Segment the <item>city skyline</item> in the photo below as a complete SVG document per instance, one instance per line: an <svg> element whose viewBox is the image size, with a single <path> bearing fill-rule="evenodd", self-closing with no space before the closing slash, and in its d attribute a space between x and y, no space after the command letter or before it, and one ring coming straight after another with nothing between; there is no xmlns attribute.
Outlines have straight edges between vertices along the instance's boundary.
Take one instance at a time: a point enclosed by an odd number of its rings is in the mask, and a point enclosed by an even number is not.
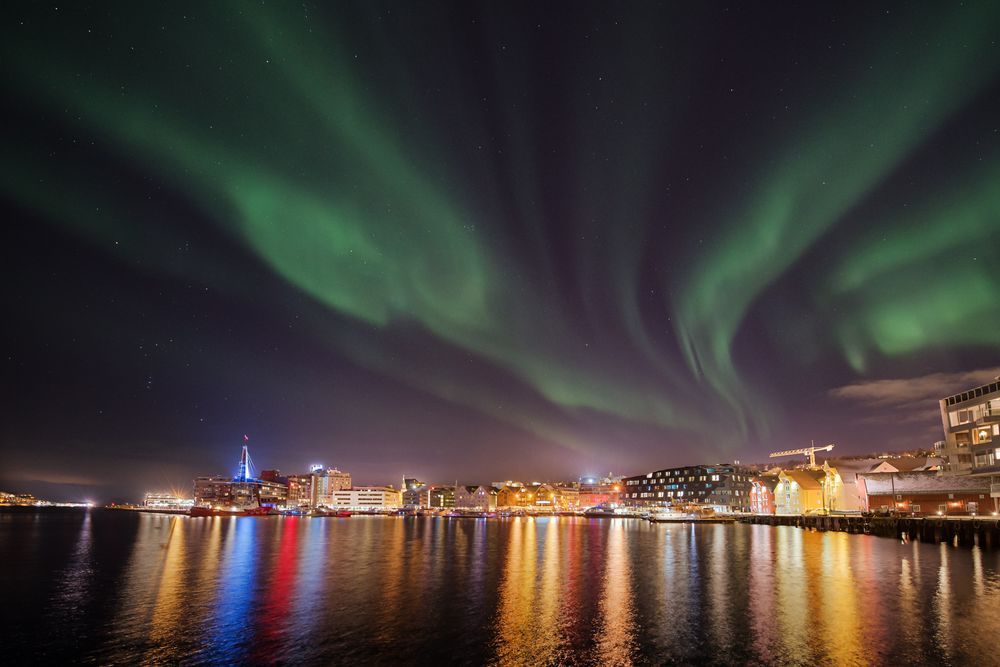
<svg viewBox="0 0 1000 667"><path fill-rule="evenodd" d="M421 6L339 3L335 6L8 6L3 33L6 150L0 180L6 269L0 487L58 499L132 499L153 488L183 488L198 474L227 473L244 432L264 466L299 473L320 462L376 485L410 475L429 480L575 479L588 474L633 474L677 465L766 461L768 452L833 441L837 455L924 448L943 438L938 400L1000 377L1000 167L998 6L809 5L742 8L709 3L694 7L449 4Z"/></svg>

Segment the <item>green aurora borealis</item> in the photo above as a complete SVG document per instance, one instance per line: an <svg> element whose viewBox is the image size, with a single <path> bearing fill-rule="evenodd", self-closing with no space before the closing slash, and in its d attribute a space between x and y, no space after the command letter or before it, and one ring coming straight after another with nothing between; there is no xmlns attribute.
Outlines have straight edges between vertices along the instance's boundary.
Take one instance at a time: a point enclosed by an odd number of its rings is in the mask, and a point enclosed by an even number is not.
<svg viewBox="0 0 1000 667"><path fill-rule="evenodd" d="M728 458L808 436L845 438L834 426L795 420L801 405L848 381L995 365L1000 349L1000 44L1000 6L989 3L916 9L854 8L842 22L830 21L834 8L801 8L770 22L711 6L681 12L642 6L624 16L611 7L402 6L217 3L206 5L9 8L3 48L8 100L18 100L15 122L8 124L0 190L9 206L123 270L175 285L196 285L223 296L231 308L302 323L282 348L315 347L371 376L371 393L384 381L452 405L488 430L496 425L555 451L580 456L591 466L650 461L672 450ZM23 312L24 331L47 326ZM224 367L254 365L245 355Z"/></svg>

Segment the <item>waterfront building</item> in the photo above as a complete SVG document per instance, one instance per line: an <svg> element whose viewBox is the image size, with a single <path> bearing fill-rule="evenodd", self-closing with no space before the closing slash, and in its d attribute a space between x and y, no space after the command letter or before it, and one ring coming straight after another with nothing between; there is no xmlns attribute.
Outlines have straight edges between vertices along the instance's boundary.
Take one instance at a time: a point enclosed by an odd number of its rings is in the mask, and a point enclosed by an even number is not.
<svg viewBox="0 0 1000 667"><path fill-rule="evenodd" d="M881 466L893 471L890 464L885 460L865 458L866 459L831 459L824 462L822 469L826 476L822 483L826 485L824 489L825 493L826 507L830 511L853 512L860 512L864 505L863 493L858 486L858 475L876 470Z"/></svg>
<svg viewBox="0 0 1000 667"><path fill-rule="evenodd" d="M774 491L779 479L778 475L776 474L766 474L760 475L751 479L750 500L750 511L755 514L766 515L775 514L775 500Z"/></svg>
<svg viewBox="0 0 1000 667"><path fill-rule="evenodd" d="M315 473L306 473L308 474L292 475L288 476L287 481L287 500L286 504L288 507L313 508L317 506L317 486L314 482L316 478Z"/></svg>
<svg viewBox="0 0 1000 667"><path fill-rule="evenodd" d="M961 476L942 474L930 471L900 473L867 473L859 476L859 483L865 494L865 509L869 511L885 512L892 511L903 513L930 515L951 515L992 514L1000 511L997 498L991 498L989 480L982 476Z"/></svg>
<svg viewBox="0 0 1000 667"><path fill-rule="evenodd" d="M38 499L30 493L21 493L17 494L9 493L0 493L0 504L8 505L29 506L37 506L45 504L47 502Z"/></svg>
<svg viewBox="0 0 1000 667"><path fill-rule="evenodd" d="M751 471L743 467L727 464L710 466L700 465L658 470L639 476L623 478L622 483L622 501L626 506L639 507L662 507L676 505L698 504L722 513L750 511Z"/></svg>
<svg viewBox="0 0 1000 667"><path fill-rule="evenodd" d="M285 507L287 502L288 487L286 482L275 482L264 480L260 480L259 491L260 504L264 506L277 507Z"/></svg>
<svg viewBox="0 0 1000 667"><path fill-rule="evenodd" d="M824 511L827 507L824 495L824 485L827 475L826 471L813 469L780 470L774 491L775 503L775 513L780 514L803 514L809 512Z"/></svg>
<svg viewBox="0 0 1000 667"><path fill-rule="evenodd" d="M504 509L514 509L527 507L533 500L533 495L523 483L509 481L498 488L497 495L497 507Z"/></svg>
<svg viewBox="0 0 1000 667"><path fill-rule="evenodd" d="M442 485L428 485L422 483L415 488L405 488L401 493L401 501L403 507L415 509L432 508L440 509L451 508L455 507L455 487Z"/></svg>
<svg viewBox="0 0 1000 667"><path fill-rule="evenodd" d="M155 492L149 492L145 494L143 506L149 509L168 510L183 510L190 509L194 503L194 499L188 499L182 498L173 493Z"/></svg>
<svg viewBox="0 0 1000 667"><path fill-rule="evenodd" d="M367 486L365 487L355 487L333 491L327 502L321 504L327 507L339 509L361 510L392 509L401 507L401 493L392 486Z"/></svg>
<svg viewBox="0 0 1000 667"><path fill-rule="evenodd" d="M534 495L533 506L537 509L545 510L550 509L556 511L571 511L577 509L579 502L579 490L572 487L555 484L543 483L533 489Z"/></svg>
<svg viewBox="0 0 1000 667"><path fill-rule="evenodd" d="M253 463L248 452L248 448L245 443L242 448L237 474L233 477L213 476L199 477L194 480L194 505L202 507L235 507L240 508L260 506L283 506L287 498L287 484L260 479L253 476Z"/></svg>
<svg viewBox="0 0 1000 667"><path fill-rule="evenodd" d="M950 474L964 474L971 473L1000 475L1000 376L990 383L944 398L939 401L940 412L945 439L941 452L947 459L946 472Z"/></svg>
<svg viewBox="0 0 1000 667"><path fill-rule="evenodd" d="M409 508L424 508L429 507L429 488L425 485L421 484L417 486L404 487L402 491L402 506Z"/></svg>
<svg viewBox="0 0 1000 667"><path fill-rule="evenodd" d="M352 489L352 478L350 473L341 471L336 468L323 469L322 467L313 466L312 474L313 478L312 483L315 488L316 505L332 506L333 494L337 492Z"/></svg>
<svg viewBox="0 0 1000 667"><path fill-rule="evenodd" d="M279 483L250 478L244 480L221 476L205 476L194 479L194 504L203 507L241 507L261 505L283 506L287 497L288 487Z"/></svg>
<svg viewBox="0 0 1000 667"><path fill-rule="evenodd" d="M458 509L482 511L486 512L496 510L497 504L498 489L492 486L483 485L481 486L474 486L458 485L455 491L455 508Z"/></svg>
<svg viewBox="0 0 1000 667"><path fill-rule="evenodd" d="M427 507L437 509L446 509L455 507L455 487L446 485L436 485L428 488L427 495Z"/></svg>
<svg viewBox="0 0 1000 667"><path fill-rule="evenodd" d="M574 510L581 506L580 501L580 490L575 484L544 483L534 482L529 485L519 482L507 481L500 488L496 488L496 507L503 509L528 509L561 511Z"/></svg>
<svg viewBox="0 0 1000 667"><path fill-rule="evenodd" d="M878 458L859 458L829 459L824 462L823 469L827 474L826 489L827 509L835 511L858 512L866 506L865 492L858 485L859 475L869 473L894 472L892 473L940 470L945 462L939 457L886 456Z"/></svg>
<svg viewBox="0 0 1000 667"><path fill-rule="evenodd" d="M578 507L583 508L595 507L602 505L616 505L620 503L621 485L621 477L609 477L599 478L589 477L580 479L579 486Z"/></svg>

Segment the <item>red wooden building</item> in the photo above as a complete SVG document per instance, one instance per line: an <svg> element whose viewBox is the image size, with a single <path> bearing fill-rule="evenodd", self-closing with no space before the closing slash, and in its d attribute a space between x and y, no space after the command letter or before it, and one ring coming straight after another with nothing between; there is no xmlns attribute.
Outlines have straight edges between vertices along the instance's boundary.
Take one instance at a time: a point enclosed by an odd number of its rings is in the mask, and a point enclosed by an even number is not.
<svg viewBox="0 0 1000 667"><path fill-rule="evenodd" d="M858 476L859 490L866 502L865 510L879 512L895 511L901 513L925 515L962 515L983 514L990 515L997 511L995 500L990 497L989 478L971 476L941 475L933 471L902 473L865 473Z"/></svg>
<svg viewBox="0 0 1000 667"><path fill-rule="evenodd" d="M765 515L775 514L776 508L775 503L774 490L778 482L778 476L765 474L751 479L750 499L751 513Z"/></svg>

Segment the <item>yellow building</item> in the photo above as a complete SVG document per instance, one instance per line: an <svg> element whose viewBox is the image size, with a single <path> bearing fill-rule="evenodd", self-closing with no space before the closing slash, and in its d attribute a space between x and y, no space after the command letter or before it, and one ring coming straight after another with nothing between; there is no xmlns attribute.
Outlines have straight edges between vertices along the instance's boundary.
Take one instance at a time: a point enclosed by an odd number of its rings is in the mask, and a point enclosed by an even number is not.
<svg viewBox="0 0 1000 667"><path fill-rule="evenodd" d="M497 495L497 507L506 509L521 508L540 510L554 510L558 511L575 510L579 503L579 490L568 486L544 483L534 483L527 485L516 483L509 483L500 489Z"/></svg>
<svg viewBox="0 0 1000 667"><path fill-rule="evenodd" d="M778 476L779 480L774 490L776 514L803 514L809 512L821 511L828 508L825 497L824 485L828 474L822 470L797 470L781 470Z"/></svg>
<svg viewBox="0 0 1000 667"><path fill-rule="evenodd" d="M498 492L497 497L497 508L514 508L527 507L534 499L534 494L528 491L524 485L515 483L503 486Z"/></svg>

